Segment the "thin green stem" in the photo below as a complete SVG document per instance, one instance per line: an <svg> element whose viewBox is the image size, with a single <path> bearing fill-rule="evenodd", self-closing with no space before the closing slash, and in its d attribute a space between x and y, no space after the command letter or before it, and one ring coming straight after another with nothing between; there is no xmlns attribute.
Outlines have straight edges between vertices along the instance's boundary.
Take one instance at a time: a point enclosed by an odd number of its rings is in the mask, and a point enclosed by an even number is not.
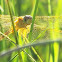
<svg viewBox="0 0 62 62"><path fill-rule="evenodd" d="M10 15L13 28L15 37L16 43L18 45L18 42L16 32L14 24L13 17L11 11L8 0L7 1L7 3ZM22 61L20 59L21 59L20 50L18 50L18 52L20 62ZM17 47L18 47L19 46L17 46Z"/></svg>
<svg viewBox="0 0 62 62"><path fill-rule="evenodd" d="M33 46L43 45L54 44L52 43L56 42L61 44L62 43L62 39L57 39L55 40L48 40L36 41L36 42L25 45L21 46L23 47L19 46L17 47L19 48L14 48L7 51L5 51L1 52L0 57L2 57L11 53L22 49L32 47L32 46L35 47Z"/></svg>
<svg viewBox="0 0 62 62"><path fill-rule="evenodd" d="M46 56L49 58L45 60L47 61L45 62L50 62L51 58L50 54L51 56L51 50L52 46L51 48L52 45L49 44L47 47L48 50L47 53L49 56ZM48 16L51 16L51 4L50 0L48 0ZM50 25L49 29L50 28L54 27L52 25L52 21L49 21L49 27ZM51 37L52 33L51 35L52 31L50 31L50 39Z"/></svg>
<svg viewBox="0 0 62 62"><path fill-rule="evenodd" d="M16 41L17 46L18 44L18 42L16 32L14 24L13 17L11 11L8 0L7 1L8 7L10 15L13 28L14 32L14 34Z"/></svg>
<svg viewBox="0 0 62 62"><path fill-rule="evenodd" d="M50 0L48 0L48 16L51 16L51 5Z"/></svg>
<svg viewBox="0 0 62 62"><path fill-rule="evenodd" d="M36 1L35 4L33 16L31 27L29 37L29 41L31 41L32 32L34 24L36 12L37 10L39 0L34 0Z"/></svg>

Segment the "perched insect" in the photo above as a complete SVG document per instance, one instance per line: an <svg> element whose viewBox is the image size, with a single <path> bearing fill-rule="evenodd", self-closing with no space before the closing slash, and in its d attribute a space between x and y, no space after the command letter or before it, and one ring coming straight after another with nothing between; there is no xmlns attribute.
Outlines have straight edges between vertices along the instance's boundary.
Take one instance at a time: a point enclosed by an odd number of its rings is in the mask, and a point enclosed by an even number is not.
<svg viewBox="0 0 62 62"><path fill-rule="evenodd" d="M30 25L32 21L32 16L28 15L27 15L23 17L21 16L22 17L17 17L14 22L16 32L17 31L20 29L25 29L27 25ZM14 31L12 26L11 29L6 32L5 35L8 35L9 33L13 33ZM3 37L4 39L4 36L1 36L0 39L1 41Z"/></svg>
<svg viewBox="0 0 62 62"><path fill-rule="evenodd" d="M23 17L17 17L14 22L15 28L17 32L18 30L18 29L22 28L26 28L26 26L31 24L32 18L32 16L28 15L27 15ZM12 31L13 33L13 28Z"/></svg>

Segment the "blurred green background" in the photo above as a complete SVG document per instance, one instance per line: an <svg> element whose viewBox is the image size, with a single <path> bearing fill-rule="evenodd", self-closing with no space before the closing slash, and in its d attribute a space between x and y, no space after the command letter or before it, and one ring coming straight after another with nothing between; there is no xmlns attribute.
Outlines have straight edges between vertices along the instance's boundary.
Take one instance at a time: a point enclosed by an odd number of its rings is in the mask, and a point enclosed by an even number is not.
<svg viewBox="0 0 62 62"><path fill-rule="evenodd" d="M13 15L18 16L30 15L34 5L35 0L14 0L16 1L12 0L9 0L10 6L13 13ZM48 0L39 0L39 2L36 15L39 16L47 16L48 14ZM7 5L6 0L0 0L0 9L1 9L0 12L1 15L3 11L3 13L3 14L8 15L9 14ZM51 0L51 5L52 15L55 15L57 9L58 1L59 0ZM4 10L2 11L1 12L2 9Z"/></svg>
<svg viewBox="0 0 62 62"><path fill-rule="evenodd" d="M14 0L16 1L12 0L9 0L10 6L13 13L13 15L18 16L30 15L33 9L34 4L35 0ZM39 2L36 15L39 16L48 16L48 8L49 7L48 3L49 5L48 0L39 0ZM61 0L52 0L50 1L51 9L51 15L55 16L56 15L56 11L62 13L61 12L62 9L60 8L61 4ZM6 0L0 0L0 14L2 14L2 13L6 15L8 15L9 14L7 5ZM61 15L61 14L57 14L60 15ZM59 6L59 4L60 4L60 5ZM60 11L58 11L58 10L59 10Z"/></svg>

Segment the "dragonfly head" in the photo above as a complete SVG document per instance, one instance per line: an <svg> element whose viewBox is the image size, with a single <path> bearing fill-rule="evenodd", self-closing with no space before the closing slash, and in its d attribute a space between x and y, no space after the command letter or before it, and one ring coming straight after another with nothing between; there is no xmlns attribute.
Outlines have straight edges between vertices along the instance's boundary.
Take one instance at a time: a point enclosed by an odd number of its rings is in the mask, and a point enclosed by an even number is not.
<svg viewBox="0 0 62 62"><path fill-rule="evenodd" d="M25 15L24 18L24 22L29 25L30 23L31 25L32 20L32 16L28 15Z"/></svg>

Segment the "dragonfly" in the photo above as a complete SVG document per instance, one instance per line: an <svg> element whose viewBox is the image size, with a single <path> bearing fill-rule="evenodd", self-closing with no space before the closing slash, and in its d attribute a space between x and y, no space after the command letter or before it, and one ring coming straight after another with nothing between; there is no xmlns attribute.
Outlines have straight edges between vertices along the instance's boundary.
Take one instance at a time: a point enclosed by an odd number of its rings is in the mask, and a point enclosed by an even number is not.
<svg viewBox="0 0 62 62"><path fill-rule="evenodd" d="M28 15L24 16L23 18L23 16L19 17L16 18L14 22L15 29L17 32L20 28L23 29L21 28L26 28L26 26L31 24L32 18L32 16ZM11 27L10 30L9 29L6 33L5 31L5 35L9 35L7 34L12 33L14 32L13 27ZM4 24L7 25L9 24ZM6 21L5 23L7 23ZM2 38L3 38L3 37L2 36Z"/></svg>
<svg viewBox="0 0 62 62"><path fill-rule="evenodd" d="M26 15L26 16L20 16L20 17L13 16L13 19L14 19L15 30L16 29L16 31L22 31L18 33L21 34L23 32L23 35L25 35L25 34L30 32L31 21L32 22L32 16L29 15ZM46 28L49 27L49 24L48 25L49 21L52 21L54 23L54 21L60 18L60 20L62 19L62 17L61 16L37 16L35 17L35 24L34 24L33 35L35 37L34 35L36 32L38 33L38 32L40 32L46 29ZM11 20L9 15L0 15L0 22L6 31L5 31L5 35L8 35L9 33L13 33L14 32L13 27L11 27L10 19ZM5 37L3 36L0 37L0 40ZM48 30L53 30L49 28ZM26 31L26 33L24 33L24 31ZM61 29L60 32L62 32ZM27 28L29 28L28 30ZM1 30L1 27L0 30ZM60 21L61 22L61 21ZM10 28L10 29L9 28Z"/></svg>

